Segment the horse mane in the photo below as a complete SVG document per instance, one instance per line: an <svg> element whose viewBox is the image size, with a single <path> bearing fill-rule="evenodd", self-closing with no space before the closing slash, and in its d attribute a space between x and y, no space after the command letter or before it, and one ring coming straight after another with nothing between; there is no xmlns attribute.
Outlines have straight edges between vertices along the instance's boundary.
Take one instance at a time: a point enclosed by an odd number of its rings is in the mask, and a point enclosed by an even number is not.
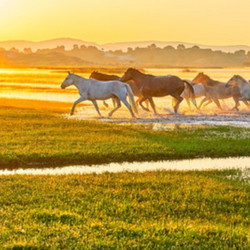
<svg viewBox="0 0 250 250"><path fill-rule="evenodd" d="M234 75L234 77L241 78L239 79L245 80L242 76L238 75Z"/></svg>
<svg viewBox="0 0 250 250"><path fill-rule="evenodd" d="M204 75L202 76L210 80L213 80L211 77L206 74L204 74L203 72L200 74Z"/></svg>
<svg viewBox="0 0 250 250"><path fill-rule="evenodd" d="M153 76L154 78L154 75L150 74L146 74L143 72L142 72L139 70L135 68L130 68L126 71L130 70L136 73L138 73L144 76Z"/></svg>
<svg viewBox="0 0 250 250"><path fill-rule="evenodd" d="M207 86L211 87L216 86L221 83L223 82L218 81L213 79L207 75L203 73L202 72L203 76L205 76L208 81L207 84Z"/></svg>
<svg viewBox="0 0 250 250"><path fill-rule="evenodd" d="M249 83L249 81L248 81L241 76L239 75L234 75L234 77L238 78L244 82Z"/></svg>
<svg viewBox="0 0 250 250"><path fill-rule="evenodd" d="M101 73L97 71L93 71L91 74L92 77L97 79L98 80L116 80L120 79L120 77L116 75L112 75Z"/></svg>

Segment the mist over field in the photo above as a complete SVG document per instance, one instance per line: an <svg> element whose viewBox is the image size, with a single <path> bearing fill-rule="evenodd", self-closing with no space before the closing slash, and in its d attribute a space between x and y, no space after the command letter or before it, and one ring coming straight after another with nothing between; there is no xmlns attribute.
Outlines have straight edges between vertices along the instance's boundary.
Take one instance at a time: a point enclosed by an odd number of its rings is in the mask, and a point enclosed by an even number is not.
<svg viewBox="0 0 250 250"><path fill-rule="evenodd" d="M56 39L39 42L21 41L12 41L0 42L0 67L41 66L53 66L57 65L76 66L118 66L151 67L241 67L250 65L250 46L219 46L199 45L190 43L174 42L145 41L139 42L99 44L92 42L87 42L77 39L63 38L65 39Z"/></svg>

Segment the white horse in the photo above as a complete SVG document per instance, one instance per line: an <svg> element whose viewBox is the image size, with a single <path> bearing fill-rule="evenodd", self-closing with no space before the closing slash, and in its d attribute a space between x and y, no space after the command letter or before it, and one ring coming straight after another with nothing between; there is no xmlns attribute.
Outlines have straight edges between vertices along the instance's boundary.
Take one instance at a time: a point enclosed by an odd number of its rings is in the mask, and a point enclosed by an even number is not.
<svg viewBox="0 0 250 250"><path fill-rule="evenodd" d="M241 97L239 100L246 101L250 101L250 83L242 77L239 75L235 75L227 82L226 86L237 86L239 89Z"/></svg>
<svg viewBox="0 0 250 250"><path fill-rule="evenodd" d="M117 105L109 114L110 118L114 112L121 107L121 100L129 110L132 116L135 117L130 105L127 100L127 92L128 94L134 110L137 114L136 106L134 100L133 93L129 85L120 81L116 80L110 81L100 81L93 79L87 79L72 73L68 72L68 76L65 79L61 85L61 88L64 89L70 85L74 85L78 90L80 95L79 99L75 101L72 107L70 115L73 115L74 113L75 106L79 103L86 100L91 100L98 114L101 116L96 100L104 100L115 97Z"/></svg>
<svg viewBox="0 0 250 250"><path fill-rule="evenodd" d="M196 83L198 84L191 82L193 81L187 80L185 81L187 81L191 84L194 90L194 92L195 98L202 97L202 96L206 96L206 90L202 83ZM190 107L190 103L189 98L191 98L190 91L186 88L185 88L181 95L181 97L185 98L186 101L189 107Z"/></svg>

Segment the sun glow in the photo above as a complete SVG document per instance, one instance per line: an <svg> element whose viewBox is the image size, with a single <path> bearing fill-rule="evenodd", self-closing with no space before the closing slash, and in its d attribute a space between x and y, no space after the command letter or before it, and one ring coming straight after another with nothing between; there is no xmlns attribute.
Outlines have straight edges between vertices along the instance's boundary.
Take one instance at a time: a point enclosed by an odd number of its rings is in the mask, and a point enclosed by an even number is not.
<svg viewBox="0 0 250 250"><path fill-rule="evenodd" d="M135 1L129 0L74 0L70 1L62 0L27 0L23 1L17 0L0 0L0 26L1 32L0 37L0 41L7 40L30 40L37 41L60 37L71 37L101 43L123 41L150 40L181 41L209 44L243 44L250 45L250 35L244 28L250 26L250 20L248 11L250 8L250 0L239 0L235 7L235 0L215 0L207 1L193 0L191 6L190 1L182 0L171 1L161 0L139 0Z"/></svg>

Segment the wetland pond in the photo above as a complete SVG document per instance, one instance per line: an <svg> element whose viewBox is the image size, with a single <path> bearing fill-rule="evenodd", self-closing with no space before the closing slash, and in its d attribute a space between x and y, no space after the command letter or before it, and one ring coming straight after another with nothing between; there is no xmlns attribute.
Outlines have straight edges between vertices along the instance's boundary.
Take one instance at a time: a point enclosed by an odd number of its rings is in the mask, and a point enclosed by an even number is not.
<svg viewBox="0 0 250 250"><path fill-rule="evenodd" d="M248 179L250 174L250 157L230 157L228 158L203 158L187 160L179 160L148 162L134 162L130 163L126 162L122 163L115 163L89 166L83 165L62 167L58 168L28 169L2 170L0 170L0 175L13 175L18 174L23 175L56 175L79 174L89 174L93 173L100 174L107 172L113 173L126 172L124 171L133 172L158 171L159 170L176 170L180 171L197 170L201 171L204 170L212 170L235 169L240 169Z"/></svg>
<svg viewBox="0 0 250 250"><path fill-rule="evenodd" d="M197 110L194 106L188 107L184 100L180 106L180 115L173 115L172 106L172 100L169 96L165 98L155 98L157 109L162 116L156 118L152 112L146 112L140 109L138 119L131 119L127 109L123 107L117 111L111 119L109 118L100 119L97 115L93 105L88 102L81 106L77 107L76 114L72 117L69 116L70 107L61 115L64 119L85 120L97 120L101 122L108 122L121 124L135 124L149 126L155 131L162 130L173 130L180 127L186 127L218 125L243 127L248 129L250 126L250 110L242 103L239 112L232 112L231 110L234 104L232 98L227 99L221 103L224 111L219 111L214 103L203 110ZM66 74L65 70L60 71L56 70L38 69L1 69L0 97L3 101L6 100L13 101L20 100L21 102L34 100L49 101L56 107L60 106L60 103L73 103L79 96L76 89L72 87L64 91L60 89L60 84L64 79ZM250 166L250 156L246 157L224 158L216 159L204 158L188 160L148 162L118 163L114 163L102 165L82 166L70 166L57 168L37 169L32 169L0 170L0 175L26 174L41 175L82 174L111 172L134 171L177 170L187 170L228 169L232 168L249 170ZM235 74L242 75L245 79L250 79L250 68L246 68L238 69L195 69L187 72L182 69L145 69L146 73L158 75L164 75L173 74L185 79L193 79L199 72L203 72L215 79L225 82ZM112 107L111 100L108 100L110 107L106 108L100 100L100 110L105 118ZM231 137L249 137L249 131L239 134L232 134ZM85 77L89 77L90 72L80 74Z"/></svg>

